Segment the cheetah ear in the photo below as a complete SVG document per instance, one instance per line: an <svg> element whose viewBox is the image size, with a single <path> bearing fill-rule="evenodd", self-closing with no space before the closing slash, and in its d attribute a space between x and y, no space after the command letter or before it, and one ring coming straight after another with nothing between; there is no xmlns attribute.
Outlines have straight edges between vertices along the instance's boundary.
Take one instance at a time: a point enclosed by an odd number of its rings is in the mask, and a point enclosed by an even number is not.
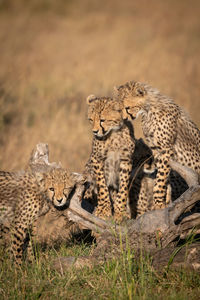
<svg viewBox="0 0 200 300"><path fill-rule="evenodd" d="M97 98L96 97L95 95L89 95L86 100L86 102L89 106L93 100Z"/></svg>
<svg viewBox="0 0 200 300"><path fill-rule="evenodd" d="M76 183L82 183L82 184L86 181L86 177L82 174L73 172L72 174L71 174L73 179L75 182Z"/></svg>
<svg viewBox="0 0 200 300"><path fill-rule="evenodd" d="M113 92L113 97L115 98L119 97L119 93L120 95L119 91L119 87L115 86L114 85Z"/></svg>
<svg viewBox="0 0 200 300"><path fill-rule="evenodd" d="M39 172L35 172L34 175L38 184L42 187L44 188L44 185L45 173Z"/></svg>
<svg viewBox="0 0 200 300"><path fill-rule="evenodd" d="M136 85L135 91L137 96L142 97L146 94L146 91L144 87L140 86L137 87Z"/></svg>
<svg viewBox="0 0 200 300"><path fill-rule="evenodd" d="M113 110L120 111L123 109L123 105L122 101L118 100L115 100L114 103L113 107L115 109Z"/></svg>

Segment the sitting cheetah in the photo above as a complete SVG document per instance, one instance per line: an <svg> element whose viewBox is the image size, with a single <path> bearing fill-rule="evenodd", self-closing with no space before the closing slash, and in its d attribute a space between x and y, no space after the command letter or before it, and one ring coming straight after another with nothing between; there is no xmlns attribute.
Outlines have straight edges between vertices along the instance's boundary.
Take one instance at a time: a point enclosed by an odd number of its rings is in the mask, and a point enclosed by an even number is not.
<svg viewBox="0 0 200 300"><path fill-rule="evenodd" d="M176 104L168 97L160 94L160 92L145 84L132 81L116 88L115 89L116 96L120 101L123 101L123 118L134 119L141 115L142 129L148 145L152 150L156 165L157 173L153 190L154 209L165 207L166 203L167 184L170 172L169 160L171 159L191 168L199 174L200 172L200 132L196 125L192 122L187 114Z"/></svg>
<svg viewBox="0 0 200 300"><path fill-rule="evenodd" d="M33 230L34 222L38 217L46 213L52 204L56 209L64 209L68 207L71 198L75 190L76 183L80 182L82 179L81 175L74 173L69 173L65 170L61 168L56 169L51 169L48 173L12 172L8 172L0 171L0 223L2 228L7 227L11 232L11 251L18 265L21 265L23 253L29 242L31 230Z"/></svg>
<svg viewBox="0 0 200 300"><path fill-rule="evenodd" d="M132 167L132 157L134 150L135 142L131 123L122 121L122 111L119 101L114 101L112 98L104 97L99 98L92 95L87 98L88 110L88 118L92 125L93 136L92 151L90 158L86 166L86 172L91 175L92 181L95 185L97 190L97 201L98 203L95 215L104 218L114 215L115 220L119 222L125 217L127 217L128 189Z"/></svg>

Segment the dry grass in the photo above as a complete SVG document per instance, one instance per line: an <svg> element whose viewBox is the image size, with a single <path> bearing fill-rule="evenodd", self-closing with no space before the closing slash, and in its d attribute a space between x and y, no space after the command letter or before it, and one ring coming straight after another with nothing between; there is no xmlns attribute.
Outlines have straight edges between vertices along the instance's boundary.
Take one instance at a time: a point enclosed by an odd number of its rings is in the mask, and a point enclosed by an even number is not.
<svg viewBox="0 0 200 300"><path fill-rule="evenodd" d="M39 142L47 142L50 148L51 160L62 162L64 166L75 171L81 171L89 155L91 147L91 135L89 125L86 118L86 111L85 98L92 93L99 95L108 95L112 93L113 86L133 79L147 82L172 97L189 112L193 120L200 126L199 112L200 108L200 91L199 87L200 79L200 39L199 35L200 27L199 14L200 4L198 0L183 1L165 0L135 1L129 0L91 1L65 1L35 0L30 1L28 6L24 0L0 1L0 42L1 46L0 65L0 103L1 107L0 118L0 168L8 170L20 169L24 167L35 144ZM140 136L140 130L137 124L136 133Z"/></svg>
<svg viewBox="0 0 200 300"><path fill-rule="evenodd" d="M189 112L193 120L200 126L200 91L199 87L200 79L200 25L199 14L200 4L199 0L108 0L56 0L0 0L0 128L0 169L13 170L24 168L28 160L32 148L39 142L48 142L50 149L50 160L62 162L64 166L74 171L81 171L90 154L91 144L90 128L87 120L85 99L90 94L111 95L113 86L133 79L146 82L172 97ZM0 293L4 299L81 299L106 299L199 299L199 274L183 271L166 274L154 274L149 262L132 260L124 256L120 259L91 270L66 272L63 277L50 269L49 260L55 254L52 249L48 252L42 253L36 265L25 266L22 272L14 271L9 260L4 259L5 253L2 252L0 284ZM81 246L59 249L59 255L87 255L91 248L81 250ZM142 133L137 121L136 128L137 137Z"/></svg>

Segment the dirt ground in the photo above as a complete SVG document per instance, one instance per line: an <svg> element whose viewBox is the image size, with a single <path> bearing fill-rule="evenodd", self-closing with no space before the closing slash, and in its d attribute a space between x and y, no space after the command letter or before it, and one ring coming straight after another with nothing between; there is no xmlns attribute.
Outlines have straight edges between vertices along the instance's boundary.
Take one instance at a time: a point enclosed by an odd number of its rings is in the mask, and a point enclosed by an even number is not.
<svg viewBox="0 0 200 300"><path fill-rule="evenodd" d="M94 0L72 1L32 0L28 2L23 0L9 1L0 1L0 128L0 168L6 170L16 170L24 168L29 158L30 152L37 142L45 142L49 144L51 161L59 161L67 168L74 171L81 171L90 154L92 134L86 116L86 106L85 99L89 94L104 95L112 95L113 86L122 84L129 80L136 80L148 83L171 97L188 111L194 121L200 126L200 27L199 13L200 9L200 2L196 0L145 0L137 1L127 0L121 1L117 0L101 1ZM138 120L135 127L137 137L141 136L141 131Z"/></svg>

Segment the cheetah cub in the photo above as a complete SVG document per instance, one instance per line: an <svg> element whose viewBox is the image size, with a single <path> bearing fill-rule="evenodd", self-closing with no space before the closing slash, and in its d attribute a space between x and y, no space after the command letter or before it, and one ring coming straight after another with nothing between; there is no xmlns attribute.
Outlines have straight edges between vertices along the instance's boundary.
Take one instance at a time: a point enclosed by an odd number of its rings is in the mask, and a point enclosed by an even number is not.
<svg viewBox="0 0 200 300"><path fill-rule="evenodd" d="M150 148L146 145L142 139L136 140L134 156L133 157L133 167L130 192L129 193L131 213L132 218L137 218L146 212L153 209L153 188L155 183L157 171L155 166ZM181 196L188 188L188 186L185 180L174 170L170 171L169 179L167 184L166 201L166 205L167 205Z"/></svg>
<svg viewBox="0 0 200 300"><path fill-rule="evenodd" d="M128 201L128 190L132 165L132 160L135 144L133 129L130 122L123 122L121 105L120 101L116 101L108 97L96 97L92 95L87 98L88 110L88 118L92 126L93 138L91 155L86 167L86 172L90 174L93 182L97 190L97 207L94 215L104 218L114 215L114 219L119 223L123 218L128 216L127 209Z"/></svg>
<svg viewBox="0 0 200 300"><path fill-rule="evenodd" d="M58 209L64 209L68 207L71 198L74 192L77 183L81 181L82 179L81 175L74 173L69 173L65 170L61 168L53 169L46 173L14 172L8 172L0 171L0 223L1 227L10 231L11 241L11 252L15 260L17 265L21 265L24 254L24 250L29 246L30 234L33 231L34 223L38 217L48 212L51 204Z"/></svg>
<svg viewBox="0 0 200 300"><path fill-rule="evenodd" d="M170 169L169 162L171 158L183 165L191 168L199 174L200 174L200 131L185 112L171 99L163 95L157 90L145 84L138 82L132 81L115 88L115 96L121 101L123 101L123 119L135 120L140 114L141 116L142 129L148 145L152 150L155 162L157 173L153 189L153 204L154 209L162 208L166 206L167 184L169 180Z"/></svg>

